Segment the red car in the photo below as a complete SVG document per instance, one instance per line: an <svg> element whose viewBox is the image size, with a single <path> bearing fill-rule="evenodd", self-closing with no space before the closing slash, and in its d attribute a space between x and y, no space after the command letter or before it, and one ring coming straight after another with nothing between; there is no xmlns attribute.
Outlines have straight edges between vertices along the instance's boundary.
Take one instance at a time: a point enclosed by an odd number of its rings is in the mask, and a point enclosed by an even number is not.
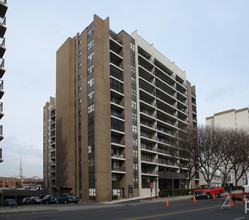
<svg viewBox="0 0 249 220"><path fill-rule="evenodd" d="M214 195L215 196L221 197L224 192L225 192L224 187L217 188L212 184L204 184L206 185L202 185L198 188L200 189L194 190L194 192L193 193L196 198L205 198L209 199L210 197Z"/></svg>

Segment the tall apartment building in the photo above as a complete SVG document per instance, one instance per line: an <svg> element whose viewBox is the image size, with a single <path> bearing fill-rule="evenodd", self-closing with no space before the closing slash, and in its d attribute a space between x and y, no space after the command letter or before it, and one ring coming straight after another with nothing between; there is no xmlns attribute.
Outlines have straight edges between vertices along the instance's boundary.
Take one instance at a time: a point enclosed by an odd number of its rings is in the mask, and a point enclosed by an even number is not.
<svg viewBox="0 0 249 220"><path fill-rule="evenodd" d="M3 109L3 104L1 101L2 97L4 94L4 82L2 79L3 76L5 72L4 63L4 59L3 57L6 50L5 45L5 33L7 29L6 24L6 19L5 15L7 11L8 7L7 6L7 1L5 0L0 0L0 41L0 119L4 116ZM0 125L0 141L4 138L3 133L3 125ZM2 148L0 148L0 163L3 162L2 155Z"/></svg>
<svg viewBox="0 0 249 220"><path fill-rule="evenodd" d="M236 129L249 129L249 108L244 108L236 110L234 109L233 109L217 113L216 113L212 116L206 118L206 124L207 126L227 128Z"/></svg>
<svg viewBox="0 0 249 220"><path fill-rule="evenodd" d="M44 188L46 189L50 192L52 192L56 190L56 135L55 137L56 125L55 106L56 102L55 98L51 97L50 96L50 101L46 103L43 109L43 170Z"/></svg>
<svg viewBox="0 0 249 220"><path fill-rule="evenodd" d="M109 29L109 18L103 20L94 14L94 20L82 33L67 39L57 52L56 77L56 164L57 186L60 191L70 191L80 196L83 202L97 202L110 200L116 196L126 198L150 195L152 187L153 196L158 193L160 189L185 188L185 175L186 169L183 165L187 158L180 158L175 154L178 150L175 145L178 132L183 131L189 126L197 127L195 87L185 80L187 75L135 32L130 35L123 30L117 34Z"/></svg>

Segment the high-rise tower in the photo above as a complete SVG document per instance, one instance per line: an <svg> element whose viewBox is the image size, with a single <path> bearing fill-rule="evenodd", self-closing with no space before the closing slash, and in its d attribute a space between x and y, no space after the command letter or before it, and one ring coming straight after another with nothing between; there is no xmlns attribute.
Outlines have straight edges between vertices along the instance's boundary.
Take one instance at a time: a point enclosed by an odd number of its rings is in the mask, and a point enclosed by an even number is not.
<svg viewBox="0 0 249 220"><path fill-rule="evenodd" d="M127 198L139 196L149 196L153 185L153 195L157 194L160 189L176 188L184 188L186 168L182 165L187 158L181 158L177 156L178 148L176 147L177 135L179 131L183 131L190 126L196 127L196 107L195 88L186 79L186 73L181 70L135 32L130 35L123 31L117 34L109 29L109 18L103 20L94 14L94 21L81 33L72 38L68 38L57 52L56 77L56 174L57 178L56 185L60 191L70 191L80 196L83 202L94 201L98 202L110 200L117 197Z"/></svg>
<svg viewBox="0 0 249 220"><path fill-rule="evenodd" d="M56 189L56 183L55 185L56 177L56 138L55 134L56 116L55 114L56 102L55 98L51 97L50 96L50 101L46 103L43 109L43 171L44 187L51 193L55 191Z"/></svg>
<svg viewBox="0 0 249 220"><path fill-rule="evenodd" d="M4 65L4 61L5 61L3 57L6 50L5 45L5 33L7 29L6 24L6 19L5 15L7 11L8 7L7 6L7 1L5 0L1 0L0 3L0 99L1 99L4 94L4 82L2 78L4 76L5 70ZM0 119L4 116L3 109L3 104L0 100ZM0 124L0 141L4 138L3 133L3 125ZM3 162L2 155L2 148L0 148L0 163Z"/></svg>

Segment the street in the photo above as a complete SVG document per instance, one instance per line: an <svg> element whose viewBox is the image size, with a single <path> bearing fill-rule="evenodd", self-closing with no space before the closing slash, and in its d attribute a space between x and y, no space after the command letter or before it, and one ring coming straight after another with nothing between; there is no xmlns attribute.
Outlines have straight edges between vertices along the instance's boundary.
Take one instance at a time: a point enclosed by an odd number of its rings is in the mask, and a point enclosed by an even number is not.
<svg viewBox="0 0 249 220"><path fill-rule="evenodd" d="M176 220L180 219L191 220L195 219L208 220L231 220L229 219L238 220L249 219L249 215L244 215L244 206L235 204L233 208L227 207L220 209L225 200L225 197L221 198L211 199L200 199L194 204L192 199L177 201L173 201L169 202L169 207L165 206L166 202L158 202L146 200L141 202L139 201L128 202L119 204L102 204L92 205L84 204L72 204L71 206L61 205L49 205L53 207L53 210L47 211L35 211L27 213L0 214L0 219L3 220L15 220L44 219L48 220L61 219L59 220L70 219L75 220L79 219L94 220L98 219L105 220L114 219L121 220L154 219L152 220L167 219L172 219Z"/></svg>

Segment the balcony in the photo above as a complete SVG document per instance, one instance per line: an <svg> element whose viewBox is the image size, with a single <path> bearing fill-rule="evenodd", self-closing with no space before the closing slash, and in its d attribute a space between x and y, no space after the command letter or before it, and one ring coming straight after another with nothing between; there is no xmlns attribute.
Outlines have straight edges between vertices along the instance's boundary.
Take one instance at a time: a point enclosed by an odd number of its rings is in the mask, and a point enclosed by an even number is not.
<svg viewBox="0 0 249 220"><path fill-rule="evenodd" d="M112 173L119 174L123 174L123 176L126 172L125 173L125 168L112 168Z"/></svg>
<svg viewBox="0 0 249 220"><path fill-rule="evenodd" d="M2 58L6 50L5 45L5 38L3 38L1 43L0 44L0 58Z"/></svg>
<svg viewBox="0 0 249 220"><path fill-rule="evenodd" d="M164 171L159 171L159 178L170 179L184 179L186 178L186 174L183 173L179 173L167 171L166 172Z"/></svg>
<svg viewBox="0 0 249 220"><path fill-rule="evenodd" d="M122 119L120 120L124 121L124 115L123 114L118 112L119 111L112 110L111 113L111 117L113 117L117 119Z"/></svg>
<svg viewBox="0 0 249 220"><path fill-rule="evenodd" d="M156 97L160 99L162 101L166 103L171 106L176 107L176 100L171 97L165 93L163 93L159 90L157 90L157 92Z"/></svg>
<svg viewBox="0 0 249 220"><path fill-rule="evenodd" d="M124 148L125 146L124 138L123 137L125 136L121 135L113 135L112 133L111 138L111 145L120 148L118 147Z"/></svg>
<svg viewBox="0 0 249 220"><path fill-rule="evenodd" d="M123 42L116 37L115 39L110 37L110 50L121 56L123 56L122 54L122 50L123 46L118 42Z"/></svg>
<svg viewBox="0 0 249 220"><path fill-rule="evenodd" d="M3 162L2 155L2 149L0 147L0 163Z"/></svg>
<svg viewBox="0 0 249 220"><path fill-rule="evenodd" d="M0 141L4 139L3 134L3 127L4 126L0 125Z"/></svg>
<svg viewBox="0 0 249 220"><path fill-rule="evenodd" d="M7 5L7 0L0 0L0 17L3 18L4 18L8 8Z"/></svg>
<svg viewBox="0 0 249 220"><path fill-rule="evenodd" d="M142 80L140 77L139 81L139 85L140 89L142 89L148 93L154 95L155 95L155 90L154 86L153 86L145 81L146 80Z"/></svg>
<svg viewBox="0 0 249 220"><path fill-rule="evenodd" d="M118 34L114 33L111 29L109 35L110 33L110 40L111 40L115 43L119 45L120 47L124 47L122 45L123 43L121 39L117 37L117 35Z"/></svg>
<svg viewBox="0 0 249 220"><path fill-rule="evenodd" d="M6 24L6 18L2 19L0 17L0 38L3 38L7 29Z"/></svg>
<svg viewBox="0 0 249 220"><path fill-rule="evenodd" d="M152 63L140 54L138 56L138 64L143 67L148 71L151 73L152 73L154 66Z"/></svg>
<svg viewBox="0 0 249 220"><path fill-rule="evenodd" d="M121 81L123 81L123 71L115 66L116 65L111 64L110 67L110 75Z"/></svg>
<svg viewBox="0 0 249 220"><path fill-rule="evenodd" d="M0 78L2 78L5 72L4 63L4 59L0 59L2 60L0 66Z"/></svg>
<svg viewBox="0 0 249 220"><path fill-rule="evenodd" d="M123 96L123 92L124 92L123 88L123 84L120 82L112 78L110 78L110 86L111 90L113 90L117 92L122 96ZM117 98L117 96L114 97Z"/></svg>
<svg viewBox="0 0 249 220"><path fill-rule="evenodd" d="M2 80L0 80L0 100L4 94L4 81Z"/></svg>
<svg viewBox="0 0 249 220"><path fill-rule="evenodd" d="M0 119L4 116L3 109L3 104L4 103L0 102Z"/></svg>
<svg viewBox="0 0 249 220"><path fill-rule="evenodd" d="M114 154L114 152L111 156L112 159L118 160L125 161L125 155L123 154Z"/></svg>
<svg viewBox="0 0 249 220"><path fill-rule="evenodd" d="M170 76L161 70L160 68L156 67L155 70L155 74L158 80L159 80L165 84L166 84L172 88L172 89L176 89L173 87L175 87L175 83L176 83L174 79Z"/></svg>
<svg viewBox="0 0 249 220"><path fill-rule="evenodd" d="M150 151L155 151L156 150L155 145L156 144L151 144L143 142L141 144L141 150L144 150L142 149Z"/></svg>
<svg viewBox="0 0 249 220"><path fill-rule="evenodd" d="M152 83L154 79L154 75L146 69L140 65L138 65L139 69L139 76L143 78Z"/></svg>
<svg viewBox="0 0 249 220"><path fill-rule="evenodd" d="M141 106L140 107L140 117L146 119L144 120L153 121L155 120L155 112L154 110L150 110L146 109Z"/></svg>
<svg viewBox="0 0 249 220"><path fill-rule="evenodd" d="M164 134L168 134L174 136L175 135L175 131L174 133L173 131L166 128L162 126L158 125L157 126L158 131Z"/></svg>

